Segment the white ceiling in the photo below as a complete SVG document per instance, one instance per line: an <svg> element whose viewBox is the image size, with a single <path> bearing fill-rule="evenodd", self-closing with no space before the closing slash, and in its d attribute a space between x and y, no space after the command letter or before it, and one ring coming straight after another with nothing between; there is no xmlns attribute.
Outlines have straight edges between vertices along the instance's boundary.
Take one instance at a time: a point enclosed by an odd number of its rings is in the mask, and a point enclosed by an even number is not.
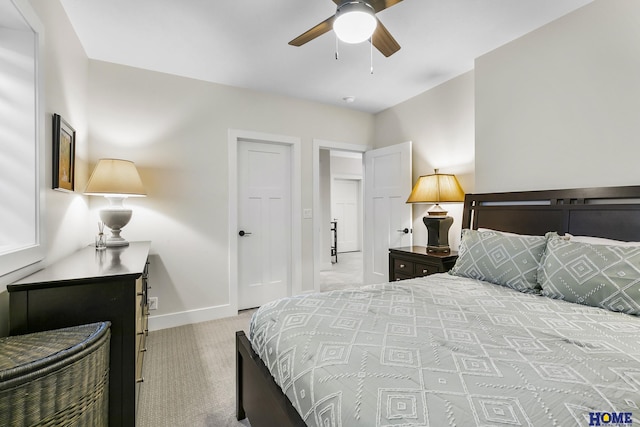
<svg viewBox="0 0 640 427"><path fill-rule="evenodd" d="M334 58L336 40L332 31L300 47L288 46L289 41L335 13L335 4L329 0L61 0L73 26L89 58L116 63L229 85L285 95L375 113L404 101L473 68L475 58L519 37L588 3L593 0L406 0L376 15L401 45L402 49L387 59L374 49L373 54L374 75L370 75L370 48L368 43L356 45L339 44L340 60ZM348 95L356 98L351 104L342 100Z"/></svg>

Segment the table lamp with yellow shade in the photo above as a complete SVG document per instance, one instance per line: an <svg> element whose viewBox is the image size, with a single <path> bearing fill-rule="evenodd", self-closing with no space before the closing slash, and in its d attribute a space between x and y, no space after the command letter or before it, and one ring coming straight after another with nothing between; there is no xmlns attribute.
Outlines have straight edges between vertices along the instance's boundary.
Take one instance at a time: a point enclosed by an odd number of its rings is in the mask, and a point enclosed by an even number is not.
<svg viewBox="0 0 640 427"><path fill-rule="evenodd" d="M447 215L448 212L441 207L439 203L456 202L463 202L465 194L454 174L439 174L437 168L434 174L421 176L417 180L406 203L431 203L436 205L427 211L428 215L422 218L428 232L427 252L449 253L450 249L448 239L448 233L450 228L453 223L453 218Z"/></svg>

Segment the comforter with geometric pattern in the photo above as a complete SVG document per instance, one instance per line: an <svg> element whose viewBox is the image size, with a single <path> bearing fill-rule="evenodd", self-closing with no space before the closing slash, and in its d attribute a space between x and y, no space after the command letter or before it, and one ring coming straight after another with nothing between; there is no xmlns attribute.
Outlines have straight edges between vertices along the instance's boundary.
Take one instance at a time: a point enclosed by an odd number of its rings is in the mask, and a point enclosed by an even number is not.
<svg viewBox="0 0 640 427"><path fill-rule="evenodd" d="M426 277L341 291L310 294L278 300L261 307L252 318L250 332L252 346L309 427L382 426L573 426L604 425L612 420L630 420L640 425L640 318L516 291L489 283L441 274Z"/></svg>

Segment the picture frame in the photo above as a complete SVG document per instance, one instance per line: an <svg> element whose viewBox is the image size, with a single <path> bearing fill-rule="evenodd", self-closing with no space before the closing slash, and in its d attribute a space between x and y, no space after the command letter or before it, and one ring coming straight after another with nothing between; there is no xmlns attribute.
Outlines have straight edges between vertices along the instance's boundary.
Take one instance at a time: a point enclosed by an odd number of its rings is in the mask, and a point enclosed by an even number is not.
<svg viewBox="0 0 640 427"><path fill-rule="evenodd" d="M53 166L53 172L52 189L73 192L75 179L75 161L76 133L73 127L68 123L59 115L54 113L52 118L53 124L53 148L52 152Z"/></svg>

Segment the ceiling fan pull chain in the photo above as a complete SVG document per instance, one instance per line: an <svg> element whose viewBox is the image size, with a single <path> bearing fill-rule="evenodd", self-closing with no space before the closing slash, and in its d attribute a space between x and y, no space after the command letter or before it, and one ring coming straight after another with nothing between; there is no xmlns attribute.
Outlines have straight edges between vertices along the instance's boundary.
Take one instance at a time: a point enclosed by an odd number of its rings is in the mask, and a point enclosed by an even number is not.
<svg viewBox="0 0 640 427"><path fill-rule="evenodd" d="M374 75L373 60L373 47L372 40L371 38L369 39L370 45L370 74Z"/></svg>
<svg viewBox="0 0 640 427"><path fill-rule="evenodd" d="M335 40L336 40L335 57L336 60L339 60L339 50L338 52L339 41L337 36L336 34Z"/></svg>

